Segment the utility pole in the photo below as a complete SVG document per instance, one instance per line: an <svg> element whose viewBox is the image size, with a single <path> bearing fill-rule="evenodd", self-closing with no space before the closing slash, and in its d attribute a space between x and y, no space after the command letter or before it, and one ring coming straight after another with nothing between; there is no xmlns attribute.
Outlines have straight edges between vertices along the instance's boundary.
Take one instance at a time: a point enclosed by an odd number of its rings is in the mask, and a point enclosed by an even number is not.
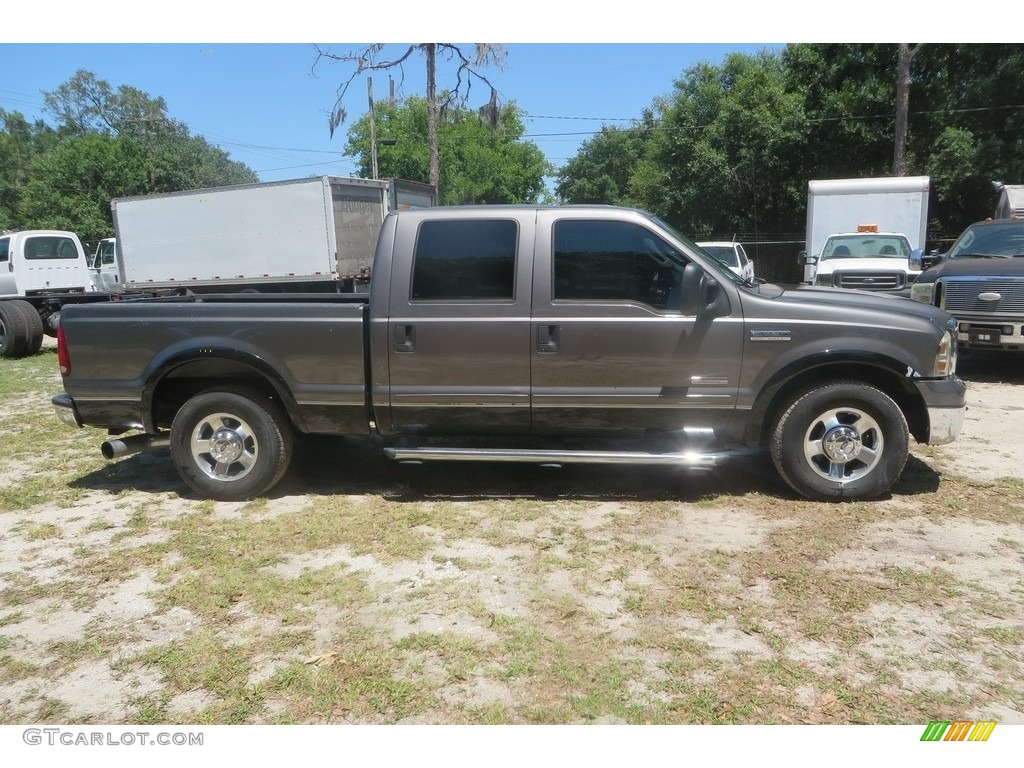
<svg viewBox="0 0 1024 768"><path fill-rule="evenodd" d="M378 179L378 161L376 132L375 117L372 84L372 78L367 78L369 107L370 125L371 157L372 174L371 178Z"/></svg>

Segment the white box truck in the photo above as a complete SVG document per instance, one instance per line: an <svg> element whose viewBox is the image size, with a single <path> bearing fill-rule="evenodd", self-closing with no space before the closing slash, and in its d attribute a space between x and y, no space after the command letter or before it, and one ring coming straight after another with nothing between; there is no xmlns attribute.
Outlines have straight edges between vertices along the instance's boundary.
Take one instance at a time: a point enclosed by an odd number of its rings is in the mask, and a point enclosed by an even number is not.
<svg viewBox="0 0 1024 768"><path fill-rule="evenodd" d="M909 286L920 272L920 252L925 248L930 180L928 176L824 180L811 180L808 186L806 249L801 255L806 283L839 287L891 292L909 295Z"/></svg>
<svg viewBox="0 0 1024 768"><path fill-rule="evenodd" d="M315 291L347 292L366 290L377 235L386 214L394 208L434 206L437 193L428 185L396 179L376 180L323 176L112 200L116 258L113 263L98 266L97 282L128 292L183 288L199 293L243 291L292 292ZM116 273L113 279L102 275L103 268Z"/></svg>

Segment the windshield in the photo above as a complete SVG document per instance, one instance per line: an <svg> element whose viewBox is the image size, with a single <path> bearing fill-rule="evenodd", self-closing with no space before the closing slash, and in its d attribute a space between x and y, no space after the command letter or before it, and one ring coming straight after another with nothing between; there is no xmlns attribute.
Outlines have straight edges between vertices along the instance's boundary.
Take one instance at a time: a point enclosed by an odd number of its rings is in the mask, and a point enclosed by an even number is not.
<svg viewBox="0 0 1024 768"><path fill-rule="evenodd" d="M1017 225L982 226L978 225L969 227L957 240L947 254L948 258L964 258L982 256L1007 258L1017 256L1024 256L1024 220Z"/></svg>
<svg viewBox="0 0 1024 768"><path fill-rule="evenodd" d="M882 235L872 233L860 235L847 235L828 238L822 250L821 260L845 258L884 258L905 259L909 258L911 251L909 241L904 237L897 235Z"/></svg>
<svg viewBox="0 0 1024 768"><path fill-rule="evenodd" d="M735 248L731 246L718 246L707 245L701 246L704 251L727 266L736 267L740 266Z"/></svg>
<svg viewBox="0 0 1024 768"><path fill-rule="evenodd" d="M681 234L671 226L656 216L651 215L649 218L653 223L676 239L687 245L693 249L699 251L703 250L688 238ZM715 267L717 272L725 276L734 283L743 284L746 282L735 273L727 268L721 261L716 258L711 260L711 264Z"/></svg>

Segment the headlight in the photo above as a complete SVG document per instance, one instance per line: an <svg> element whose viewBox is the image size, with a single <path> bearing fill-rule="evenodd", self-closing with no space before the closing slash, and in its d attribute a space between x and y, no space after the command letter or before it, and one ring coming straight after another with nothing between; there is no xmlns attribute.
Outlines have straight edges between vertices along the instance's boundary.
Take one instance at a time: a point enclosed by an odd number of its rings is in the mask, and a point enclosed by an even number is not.
<svg viewBox="0 0 1024 768"><path fill-rule="evenodd" d="M927 282L923 283L915 281L911 286L910 297L914 300L925 303L934 304L934 294L935 282Z"/></svg>
<svg viewBox="0 0 1024 768"><path fill-rule="evenodd" d="M815 281L815 285L822 286L833 286L833 273L828 273L826 274L820 274L816 276Z"/></svg>
<svg viewBox="0 0 1024 768"><path fill-rule="evenodd" d="M950 376L955 373L957 358L957 348L956 337L953 332L946 331L940 340L933 368L933 376L940 377L945 377Z"/></svg>

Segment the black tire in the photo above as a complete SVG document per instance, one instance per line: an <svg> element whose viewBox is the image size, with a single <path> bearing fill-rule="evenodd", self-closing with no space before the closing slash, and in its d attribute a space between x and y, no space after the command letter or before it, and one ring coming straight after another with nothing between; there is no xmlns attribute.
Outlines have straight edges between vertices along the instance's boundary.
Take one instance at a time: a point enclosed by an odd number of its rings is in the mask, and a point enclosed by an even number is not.
<svg viewBox="0 0 1024 768"><path fill-rule="evenodd" d="M887 492L898 479L907 461L909 450L908 426L902 412L893 400L877 388L857 382L832 382L799 392L783 410L773 429L770 448L773 461L782 478L799 494L814 500L854 500L874 498Z"/></svg>
<svg viewBox="0 0 1024 768"><path fill-rule="evenodd" d="M17 359L25 356L29 338L28 323L21 311L14 305L18 302L0 300L0 358Z"/></svg>
<svg viewBox="0 0 1024 768"><path fill-rule="evenodd" d="M203 497L218 500L245 500L264 494L278 482L287 470L292 454L292 432L287 417L278 405L254 393L244 390L206 391L188 400L176 414L171 426L170 451L178 473L189 486Z"/></svg>
<svg viewBox="0 0 1024 768"><path fill-rule="evenodd" d="M27 330L27 339L25 355L30 356L34 355L40 350L44 336L44 329L42 320L36 308L30 303L26 301L16 300L11 302L22 314L25 318Z"/></svg>
<svg viewBox="0 0 1024 768"><path fill-rule="evenodd" d="M46 336L53 338L57 338L60 321L60 311L52 311L54 312L49 312L43 320L43 329Z"/></svg>

